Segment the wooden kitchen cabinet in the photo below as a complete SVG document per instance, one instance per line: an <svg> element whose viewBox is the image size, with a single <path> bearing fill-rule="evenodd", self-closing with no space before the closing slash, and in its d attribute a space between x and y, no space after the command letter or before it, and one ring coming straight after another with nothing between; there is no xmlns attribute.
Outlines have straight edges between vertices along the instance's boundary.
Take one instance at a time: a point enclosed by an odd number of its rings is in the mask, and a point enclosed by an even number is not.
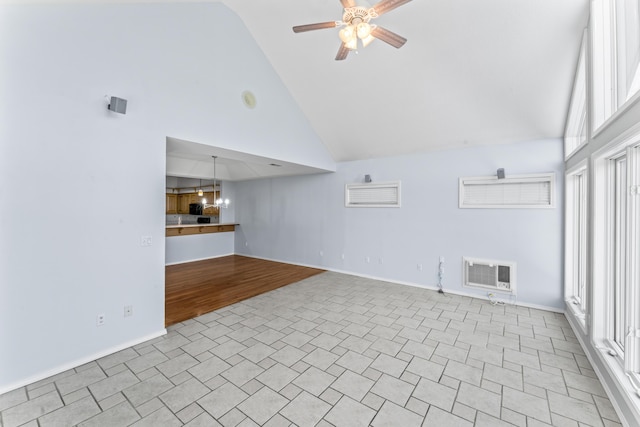
<svg viewBox="0 0 640 427"><path fill-rule="evenodd" d="M178 195L174 194L166 194L166 214L177 214L178 212Z"/></svg>
<svg viewBox="0 0 640 427"><path fill-rule="evenodd" d="M190 194L185 194L185 196L188 196L188 204L197 203L202 203L202 198L206 196L198 196L197 193L188 193ZM188 207L187 205L187 209L188 211Z"/></svg>
<svg viewBox="0 0 640 427"><path fill-rule="evenodd" d="M177 213L180 214L189 214L189 195L187 194L180 194L178 195L177 208Z"/></svg>

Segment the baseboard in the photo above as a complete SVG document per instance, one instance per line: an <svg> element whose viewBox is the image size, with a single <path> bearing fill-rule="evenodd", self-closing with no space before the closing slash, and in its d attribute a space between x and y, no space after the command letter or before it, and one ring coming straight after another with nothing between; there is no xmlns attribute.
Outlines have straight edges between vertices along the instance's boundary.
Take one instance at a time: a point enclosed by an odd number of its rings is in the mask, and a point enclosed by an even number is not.
<svg viewBox="0 0 640 427"><path fill-rule="evenodd" d="M591 343L585 343L585 336L580 331L581 328L569 310L565 314L567 320L595 373L603 387L623 426L628 427L636 426L640 425L640 414L627 399L629 398L626 392L619 390L620 384L615 374L610 372L606 362L601 362L595 359L600 357L597 349L592 346ZM627 413L631 414L630 417L633 417L633 423L624 415ZM609 381L615 383L615 390L610 386ZM621 407L620 402L624 403L626 410ZM603 372L601 365L607 371ZM633 398L635 398L635 394L632 394Z"/></svg>
<svg viewBox="0 0 640 427"><path fill-rule="evenodd" d="M431 286L418 283L380 277L327 267L300 263L250 255L242 254L235 254L237 255L252 258L295 265L319 269L349 275L381 281L399 284L408 286L437 291L439 289L436 285ZM561 308L540 305L523 302L517 302L513 304L506 303L508 305L512 305L564 314L565 310ZM488 296L469 293L461 291L445 289L443 292L455 295L485 300L489 300Z"/></svg>
<svg viewBox="0 0 640 427"><path fill-rule="evenodd" d="M201 261L213 259L230 256L235 255L237 255L234 253L230 253L226 254L223 254L210 257L201 258L182 261L170 263L165 263L165 266L177 265L187 263Z"/></svg>
<svg viewBox="0 0 640 427"><path fill-rule="evenodd" d="M130 347L140 344L144 342L164 335L167 333L166 329L162 329L162 330L145 336L140 338L123 343L93 354L59 366L32 376L9 385L4 386L0 386L0 395L42 380L50 377L93 361Z"/></svg>

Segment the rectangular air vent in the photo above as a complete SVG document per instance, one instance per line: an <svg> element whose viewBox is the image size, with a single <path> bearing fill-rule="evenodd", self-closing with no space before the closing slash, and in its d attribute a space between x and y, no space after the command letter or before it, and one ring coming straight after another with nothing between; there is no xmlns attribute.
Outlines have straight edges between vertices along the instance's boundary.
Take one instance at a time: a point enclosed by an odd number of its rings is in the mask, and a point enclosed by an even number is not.
<svg viewBox="0 0 640 427"><path fill-rule="evenodd" d="M515 294L516 274L516 263L510 262L469 258L465 257L463 260L463 286L468 287L488 289L494 291L511 293Z"/></svg>
<svg viewBox="0 0 640 427"><path fill-rule="evenodd" d="M345 207L400 207L400 181L395 182L383 183L347 184L345 188Z"/></svg>

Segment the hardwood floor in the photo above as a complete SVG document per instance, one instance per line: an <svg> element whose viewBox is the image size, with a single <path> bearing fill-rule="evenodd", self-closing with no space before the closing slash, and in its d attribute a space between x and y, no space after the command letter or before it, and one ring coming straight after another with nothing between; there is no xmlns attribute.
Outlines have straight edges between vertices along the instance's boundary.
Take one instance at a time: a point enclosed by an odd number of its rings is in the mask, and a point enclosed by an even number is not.
<svg viewBox="0 0 640 427"><path fill-rule="evenodd" d="M324 270L281 263L234 255L225 257L168 266L165 267L165 327L209 312L237 302L304 279L320 273Z"/></svg>

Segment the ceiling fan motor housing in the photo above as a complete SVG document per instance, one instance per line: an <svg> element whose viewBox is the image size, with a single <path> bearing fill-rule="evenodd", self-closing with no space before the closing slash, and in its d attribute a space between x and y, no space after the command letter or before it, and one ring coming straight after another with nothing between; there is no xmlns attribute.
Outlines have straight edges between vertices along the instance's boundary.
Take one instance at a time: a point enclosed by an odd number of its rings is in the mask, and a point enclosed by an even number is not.
<svg viewBox="0 0 640 427"><path fill-rule="evenodd" d="M368 8L357 6L359 7L345 8L344 11L343 18L343 22L347 24L353 24L357 25L359 23L364 22L368 23L372 19L378 16L373 8L366 9Z"/></svg>

